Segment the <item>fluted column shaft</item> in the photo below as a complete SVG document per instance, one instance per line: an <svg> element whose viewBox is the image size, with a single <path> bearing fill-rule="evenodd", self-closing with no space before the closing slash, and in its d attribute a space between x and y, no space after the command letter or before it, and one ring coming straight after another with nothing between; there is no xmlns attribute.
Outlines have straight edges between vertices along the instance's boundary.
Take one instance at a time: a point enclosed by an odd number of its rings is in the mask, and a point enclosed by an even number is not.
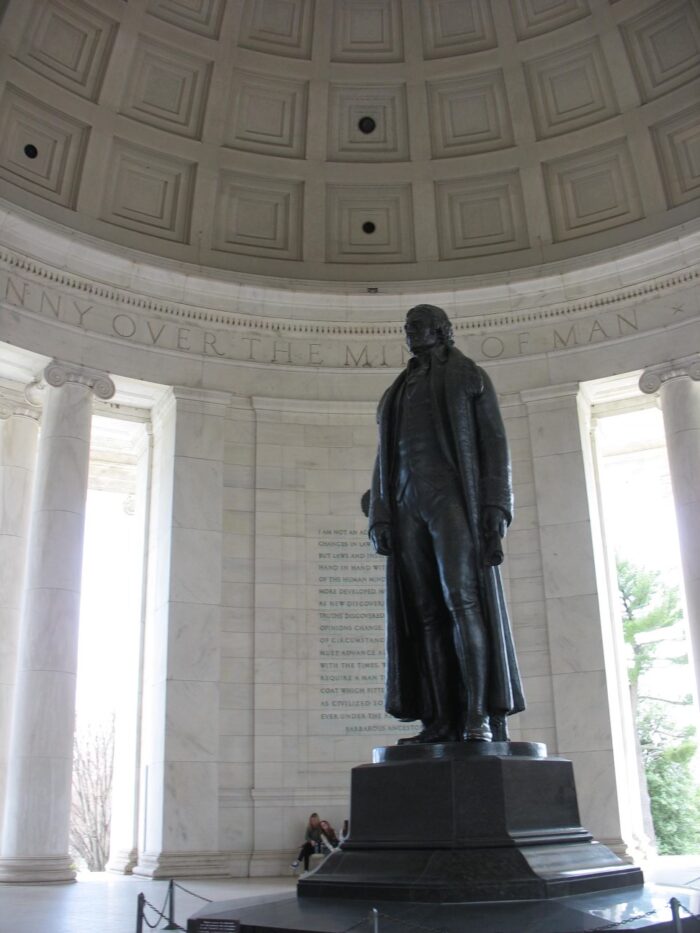
<svg viewBox="0 0 700 933"><path fill-rule="evenodd" d="M30 511L31 489L35 465L38 431L38 409L16 400L9 403L4 420L0 421L0 833L2 828L13 692L15 680L23 579Z"/></svg>
<svg viewBox="0 0 700 933"><path fill-rule="evenodd" d="M114 386L105 374L52 362L45 371L47 387L32 503L7 779L5 813L0 858L0 882L72 881L74 877L68 852L81 572L93 391L106 399L113 394Z"/></svg>
<svg viewBox="0 0 700 933"><path fill-rule="evenodd" d="M697 694L700 698L700 356L696 355L658 366L649 367L640 378L641 391L651 394L658 392L660 396L679 539L689 629L694 665Z"/></svg>

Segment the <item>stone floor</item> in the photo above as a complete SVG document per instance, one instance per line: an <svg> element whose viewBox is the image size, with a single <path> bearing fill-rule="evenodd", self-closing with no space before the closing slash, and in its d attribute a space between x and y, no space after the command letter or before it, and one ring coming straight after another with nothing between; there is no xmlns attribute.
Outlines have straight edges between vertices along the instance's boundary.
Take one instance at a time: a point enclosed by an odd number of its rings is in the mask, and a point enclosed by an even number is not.
<svg viewBox="0 0 700 933"><path fill-rule="evenodd" d="M143 893L148 901L160 910L167 894L167 882L104 873L80 875L78 883L70 885L4 885L0 887L0 933L136 933L137 894ZM240 907L290 895L294 890L296 879L290 876L285 878L225 879L180 879L178 884L210 900L240 900ZM658 884L685 885L700 891L700 856L673 857L660 858L643 866L646 879ZM179 888L175 898L175 921L185 928L187 918L202 906L203 901ZM152 924L158 916L151 910L146 915Z"/></svg>

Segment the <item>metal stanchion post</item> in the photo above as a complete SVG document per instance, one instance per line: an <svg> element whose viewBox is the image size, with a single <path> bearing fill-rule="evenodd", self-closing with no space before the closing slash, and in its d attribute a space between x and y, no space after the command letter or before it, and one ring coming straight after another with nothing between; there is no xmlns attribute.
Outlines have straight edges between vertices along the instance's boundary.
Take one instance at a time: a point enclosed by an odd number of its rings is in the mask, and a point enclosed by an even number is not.
<svg viewBox="0 0 700 933"><path fill-rule="evenodd" d="M676 897L672 897L669 902L672 914L674 933L682 933L682 924L680 914L680 902Z"/></svg>
<svg viewBox="0 0 700 933"><path fill-rule="evenodd" d="M371 908L369 916L370 926L370 933L379 933L379 913L377 908Z"/></svg>
<svg viewBox="0 0 700 933"><path fill-rule="evenodd" d="M137 910L136 929L136 933L143 933L143 912L145 899L145 895L143 893L139 893L137 899Z"/></svg>
<svg viewBox="0 0 700 933"><path fill-rule="evenodd" d="M177 930L179 928L175 921L174 914L175 905L174 904L174 881L171 879L169 883L168 895L167 924L164 928L164 930Z"/></svg>

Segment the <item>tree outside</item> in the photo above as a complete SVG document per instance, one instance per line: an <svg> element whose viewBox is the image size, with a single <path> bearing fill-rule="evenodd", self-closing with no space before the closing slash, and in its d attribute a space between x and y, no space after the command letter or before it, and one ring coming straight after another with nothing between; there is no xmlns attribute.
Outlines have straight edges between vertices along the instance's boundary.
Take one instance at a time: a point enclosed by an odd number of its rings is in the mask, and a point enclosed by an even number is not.
<svg viewBox="0 0 700 933"><path fill-rule="evenodd" d="M628 673L632 710L637 730L637 746L643 795L647 799L659 854L683 854L700 852L700 789L693 776L691 763L697 749L694 726L684 725L679 721L678 709L692 705L692 696L656 695L667 692L657 686L663 682L652 676L661 669L689 664L684 641L672 629L683 619L678 587L667 586L657 571L650 571L619 559L617 565L618 587L622 606L624 639L629 649Z"/></svg>
<svg viewBox="0 0 700 933"><path fill-rule="evenodd" d="M84 726L77 731L74 740L73 780L72 789L70 847L77 864L91 872L104 871L109 853L115 724L113 717L103 723Z"/></svg>

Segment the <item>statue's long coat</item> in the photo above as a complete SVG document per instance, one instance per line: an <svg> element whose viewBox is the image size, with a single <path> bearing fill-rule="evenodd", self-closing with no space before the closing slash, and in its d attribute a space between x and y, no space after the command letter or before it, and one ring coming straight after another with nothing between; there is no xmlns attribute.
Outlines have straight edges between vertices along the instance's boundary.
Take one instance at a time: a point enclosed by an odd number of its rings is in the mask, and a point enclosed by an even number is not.
<svg viewBox="0 0 700 933"><path fill-rule="evenodd" d="M490 660L488 682L488 705L490 714L511 714L525 708L499 568L483 566L483 543L480 518L483 506L490 505L501 507L509 523L512 515L512 493L509 452L495 391L487 373L454 347L441 347L434 352L430 375L433 415L443 456L459 472L471 534L476 548L482 610L490 639ZM418 629L411 617L412 608L402 583L397 560L391 555L387 560L386 587L386 711L397 719L430 721L432 710L425 677L421 674L422 648L416 634ZM398 402L408 371L404 371L386 391L378 406L379 446L373 479L369 516L370 528L381 522L393 523L392 477L398 416Z"/></svg>

